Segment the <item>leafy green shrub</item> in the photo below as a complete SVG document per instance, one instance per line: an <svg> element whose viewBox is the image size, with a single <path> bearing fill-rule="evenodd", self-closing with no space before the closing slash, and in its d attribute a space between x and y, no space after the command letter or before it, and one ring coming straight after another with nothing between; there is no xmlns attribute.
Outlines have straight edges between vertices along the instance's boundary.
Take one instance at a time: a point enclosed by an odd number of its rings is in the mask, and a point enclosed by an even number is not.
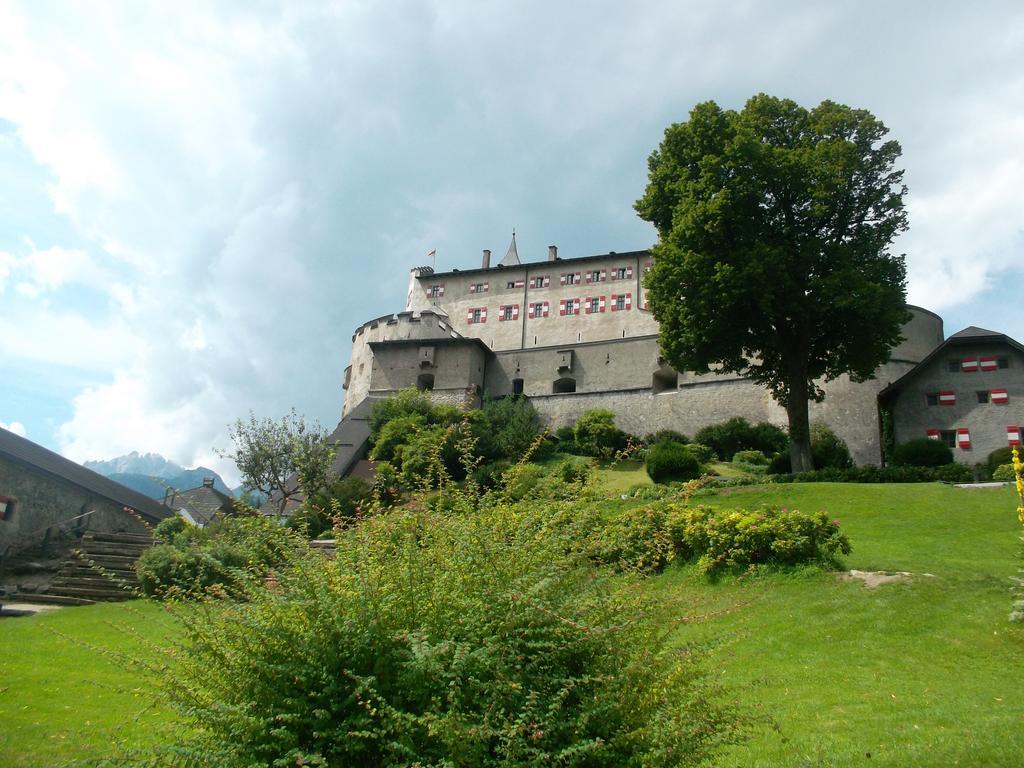
<svg viewBox="0 0 1024 768"><path fill-rule="evenodd" d="M672 507L669 515L668 530L676 553L682 559L697 558L698 569L707 573L759 564L792 565L815 563L830 567L837 565L839 554L848 554L851 550L849 540L839 529L839 523L821 512L812 514L766 506L755 510L714 510L704 506L692 507Z"/></svg>
<svg viewBox="0 0 1024 768"><path fill-rule="evenodd" d="M741 463L755 465L767 465L768 461L764 453L758 450L742 450L736 452L733 456L732 463Z"/></svg>
<svg viewBox="0 0 1024 768"><path fill-rule="evenodd" d="M998 466L992 474L992 480L999 482L1014 482L1016 478L1012 462Z"/></svg>
<svg viewBox="0 0 1024 768"><path fill-rule="evenodd" d="M701 467L700 463L689 448L681 444L670 442L657 443L647 451L646 468L648 474L654 482L659 483L690 480L700 476L701 472Z"/></svg>
<svg viewBox="0 0 1024 768"><path fill-rule="evenodd" d="M424 415L417 413L410 413L398 416L383 424L376 436L373 447L370 452L370 458L376 461L401 461L401 449L410 442L413 436L426 428L427 420Z"/></svg>
<svg viewBox="0 0 1024 768"><path fill-rule="evenodd" d="M786 449L788 445L788 437L782 429L766 422L752 425L743 417L735 417L725 422L702 428L695 436L694 441L710 446L722 461L731 461L734 454L740 450L758 450L767 455L775 454Z"/></svg>
<svg viewBox="0 0 1024 768"><path fill-rule="evenodd" d="M502 460L481 465L474 470L473 474L473 478L477 484L481 489L488 490L498 487L501 483L504 475L512 465L510 461Z"/></svg>
<svg viewBox="0 0 1024 768"><path fill-rule="evenodd" d="M291 517L286 523L289 528L303 531L308 538L316 538L331 533L336 524L343 526L353 524L359 513L368 507L372 494L372 489L366 481L358 477L347 477L334 480L325 488L304 503L302 508Z"/></svg>
<svg viewBox="0 0 1024 768"><path fill-rule="evenodd" d="M641 573L660 573L674 557L673 541L668 533L666 509L655 507L636 507L627 510L617 517L601 526L587 539L587 554L597 562L613 565L617 570Z"/></svg>
<svg viewBox="0 0 1024 768"><path fill-rule="evenodd" d="M964 465L954 463L937 467L891 466L882 468L872 465L843 469L829 468L796 474L782 474L772 476L771 480L776 483L801 482L891 483L946 482L964 483L973 481L973 470Z"/></svg>
<svg viewBox="0 0 1024 768"><path fill-rule="evenodd" d="M900 444L895 448L893 456L893 463L898 466L935 467L953 463L953 455L951 449L941 441L929 438L919 438Z"/></svg>
<svg viewBox="0 0 1024 768"><path fill-rule="evenodd" d="M767 472L772 475L791 474L791 459L789 451L773 455L768 464Z"/></svg>
<svg viewBox="0 0 1024 768"><path fill-rule="evenodd" d="M489 451L480 450L481 455L487 458L517 461L527 452L541 431L539 416L530 401L522 396L511 396L496 400L486 400L482 408L483 422L488 441L494 447ZM477 434L478 438L482 440L484 436Z"/></svg>
<svg viewBox="0 0 1024 768"><path fill-rule="evenodd" d="M690 442L689 438L684 434L674 430L668 429L663 429L647 435L643 438L643 442L649 446L661 442L674 442L682 444L686 444Z"/></svg>
<svg viewBox="0 0 1024 768"><path fill-rule="evenodd" d="M987 465L990 475L994 473L998 467L1007 464L1012 464L1012 447L1008 446L994 450L987 457ZM1024 457L1024 451L1020 454Z"/></svg>
<svg viewBox="0 0 1024 768"><path fill-rule="evenodd" d="M388 398L375 403L372 408L369 420L372 441L376 442L377 438L385 424L398 418L412 416L420 416L426 422L431 420L435 413L435 407L428 395L413 388L408 388L400 391Z"/></svg>
<svg viewBox="0 0 1024 768"><path fill-rule="evenodd" d="M170 542L185 531L189 524L181 516L175 515L164 519L158 523L153 532L156 539L163 542Z"/></svg>
<svg viewBox="0 0 1024 768"><path fill-rule="evenodd" d="M574 428L574 438L577 449L585 455L609 459L617 452L625 448L628 438L625 432L615 426L615 415L612 411L605 409L593 409L587 411L578 419Z"/></svg>
<svg viewBox="0 0 1024 768"><path fill-rule="evenodd" d="M715 459L715 452L708 446L701 443L685 443L686 446L702 465L710 462Z"/></svg>
<svg viewBox="0 0 1024 768"><path fill-rule="evenodd" d="M589 766L687 766L704 762L718 746L734 738L743 719L722 703L700 672L700 651L671 652L657 621L657 608L627 575L611 579L586 566L549 524L550 516L497 506L471 515L434 514L427 510L369 518L346 534L332 563L310 554L279 571L276 590L253 589L245 602L184 614L188 637L165 684L166 696L188 724L175 732L181 742L168 751L168 763L225 767L265 765L470 766L558 765Z"/></svg>
<svg viewBox="0 0 1024 768"><path fill-rule="evenodd" d="M837 468L841 469L854 466L848 445L823 423L817 422L811 425L810 437L812 461L814 469Z"/></svg>
<svg viewBox="0 0 1024 768"><path fill-rule="evenodd" d="M178 534L170 543L156 545L145 551L136 564L141 589L145 595L160 597L171 595L198 598L212 591L235 595L244 593L249 582L261 580L269 569L284 562L291 551L305 546L305 540L267 517L229 517L204 529L191 527Z"/></svg>

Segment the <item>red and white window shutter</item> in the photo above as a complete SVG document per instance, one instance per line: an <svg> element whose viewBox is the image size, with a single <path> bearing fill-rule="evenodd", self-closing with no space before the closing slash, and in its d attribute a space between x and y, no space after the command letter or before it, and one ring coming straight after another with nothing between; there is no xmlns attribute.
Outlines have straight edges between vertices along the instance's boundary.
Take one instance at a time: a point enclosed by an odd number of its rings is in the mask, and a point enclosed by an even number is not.
<svg viewBox="0 0 1024 768"><path fill-rule="evenodd" d="M1020 446L1021 442L1021 433L1019 425L1013 425L1011 426L1007 426L1007 437L1008 445L1012 447L1015 446Z"/></svg>
<svg viewBox="0 0 1024 768"><path fill-rule="evenodd" d="M942 437L939 429L929 428L926 432L928 438L931 439L938 440Z"/></svg>
<svg viewBox="0 0 1024 768"><path fill-rule="evenodd" d="M629 279L633 277L633 267L631 266L627 266L626 269L626 278Z"/></svg>
<svg viewBox="0 0 1024 768"><path fill-rule="evenodd" d="M550 281L550 276L538 276L530 279L529 288L536 288L549 287Z"/></svg>
<svg viewBox="0 0 1024 768"><path fill-rule="evenodd" d="M499 306L499 321L512 320L517 320L519 315L519 307L518 303L513 305L503 305Z"/></svg>
<svg viewBox="0 0 1024 768"><path fill-rule="evenodd" d="M961 360L961 372L976 372L978 369L978 361L977 357L968 357Z"/></svg>
<svg viewBox="0 0 1024 768"><path fill-rule="evenodd" d="M980 370L987 372L996 371L998 368L998 361L996 356L985 356L980 358L979 363Z"/></svg>
<svg viewBox="0 0 1024 768"><path fill-rule="evenodd" d="M548 300L543 302L542 316L546 318L549 316L549 304Z"/></svg>
<svg viewBox="0 0 1024 768"><path fill-rule="evenodd" d="M1002 388L991 389L990 397L992 404L1008 404L1009 401L1007 388Z"/></svg>
<svg viewBox="0 0 1024 768"><path fill-rule="evenodd" d="M519 306L520 305L517 304L513 305L512 316L512 320L517 320L519 317Z"/></svg>
<svg viewBox="0 0 1024 768"><path fill-rule="evenodd" d="M625 309L630 311L631 307L631 293L626 293L625 296Z"/></svg>
<svg viewBox="0 0 1024 768"><path fill-rule="evenodd" d="M567 300L562 298L559 302L559 315L563 317L566 313L566 306Z"/></svg>
<svg viewBox="0 0 1024 768"><path fill-rule="evenodd" d="M602 295L599 299L599 312L605 312L606 308L606 297Z"/></svg>
<svg viewBox="0 0 1024 768"><path fill-rule="evenodd" d="M957 429L957 444L960 449L967 450L971 449L971 441L969 429L965 427Z"/></svg>
<svg viewBox="0 0 1024 768"><path fill-rule="evenodd" d="M956 394L952 391L941 391L938 395L938 404L949 406L955 405L956 401Z"/></svg>

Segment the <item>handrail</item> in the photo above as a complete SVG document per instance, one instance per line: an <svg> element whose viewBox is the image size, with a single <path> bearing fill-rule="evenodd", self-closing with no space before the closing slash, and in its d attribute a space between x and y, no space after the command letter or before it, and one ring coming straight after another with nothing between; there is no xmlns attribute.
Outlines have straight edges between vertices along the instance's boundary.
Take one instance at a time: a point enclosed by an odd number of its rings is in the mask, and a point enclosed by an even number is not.
<svg viewBox="0 0 1024 768"><path fill-rule="evenodd" d="M92 515L95 510L90 510L86 512L48 525L26 533L19 533L18 536L22 541L22 546L15 548L15 542L10 543L0 557L0 562L12 554L12 549L15 553L32 546L32 542L25 542L24 540L42 532L49 532L50 529L61 526Z"/></svg>

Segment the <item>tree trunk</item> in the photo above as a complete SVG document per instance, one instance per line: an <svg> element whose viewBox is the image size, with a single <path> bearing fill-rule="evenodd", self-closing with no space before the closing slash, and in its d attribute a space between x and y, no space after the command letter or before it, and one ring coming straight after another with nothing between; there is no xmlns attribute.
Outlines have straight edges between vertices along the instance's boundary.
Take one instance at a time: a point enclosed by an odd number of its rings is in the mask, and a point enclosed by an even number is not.
<svg viewBox="0 0 1024 768"><path fill-rule="evenodd" d="M789 425L791 467L791 471L795 473L814 470L810 446L809 413L806 377L800 377L791 382L787 406L786 407Z"/></svg>

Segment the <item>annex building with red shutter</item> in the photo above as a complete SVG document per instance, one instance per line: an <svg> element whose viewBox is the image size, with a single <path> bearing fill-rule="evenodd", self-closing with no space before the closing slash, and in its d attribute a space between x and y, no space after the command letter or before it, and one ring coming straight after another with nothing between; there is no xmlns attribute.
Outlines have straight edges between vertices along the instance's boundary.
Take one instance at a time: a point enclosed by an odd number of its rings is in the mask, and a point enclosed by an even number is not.
<svg viewBox="0 0 1024 768"><path fill-rule="evenodd" d="M740 375L673 370L660 355L657 339L658 324L648 308L643 279L653 260L649 250L562 258L554 245L539 259L521 262L514 236L505 257L492 266L490 250L483 252L479 267L441 272L427 266L411 269L405 311L369 320L354 331L350 365L345 369L344 417L364 418L370 403L409 386L430 392L435 399L457 403L516 394L525 394L552 429L571 424L587 410L606 407L615 413L618 427L638 436L669 428L691 435L703 427L737 416L787 426L786 411L760 386ZM1018 438L1024 420L1024 348L1005 335L971 327L945 339L942 318L926 309L908 305L911 316L889 361L878 368L873 380L857 383L844 376L823 384L824 401L810 404L811 420L824 422L846 441L857 464L881 464L884 423L891 423L896 443L923 436L947 442L959 463L983 462L989 452ZM361 458L359 446L344 438L345 419L337 430L340 470Z"/></svg>

